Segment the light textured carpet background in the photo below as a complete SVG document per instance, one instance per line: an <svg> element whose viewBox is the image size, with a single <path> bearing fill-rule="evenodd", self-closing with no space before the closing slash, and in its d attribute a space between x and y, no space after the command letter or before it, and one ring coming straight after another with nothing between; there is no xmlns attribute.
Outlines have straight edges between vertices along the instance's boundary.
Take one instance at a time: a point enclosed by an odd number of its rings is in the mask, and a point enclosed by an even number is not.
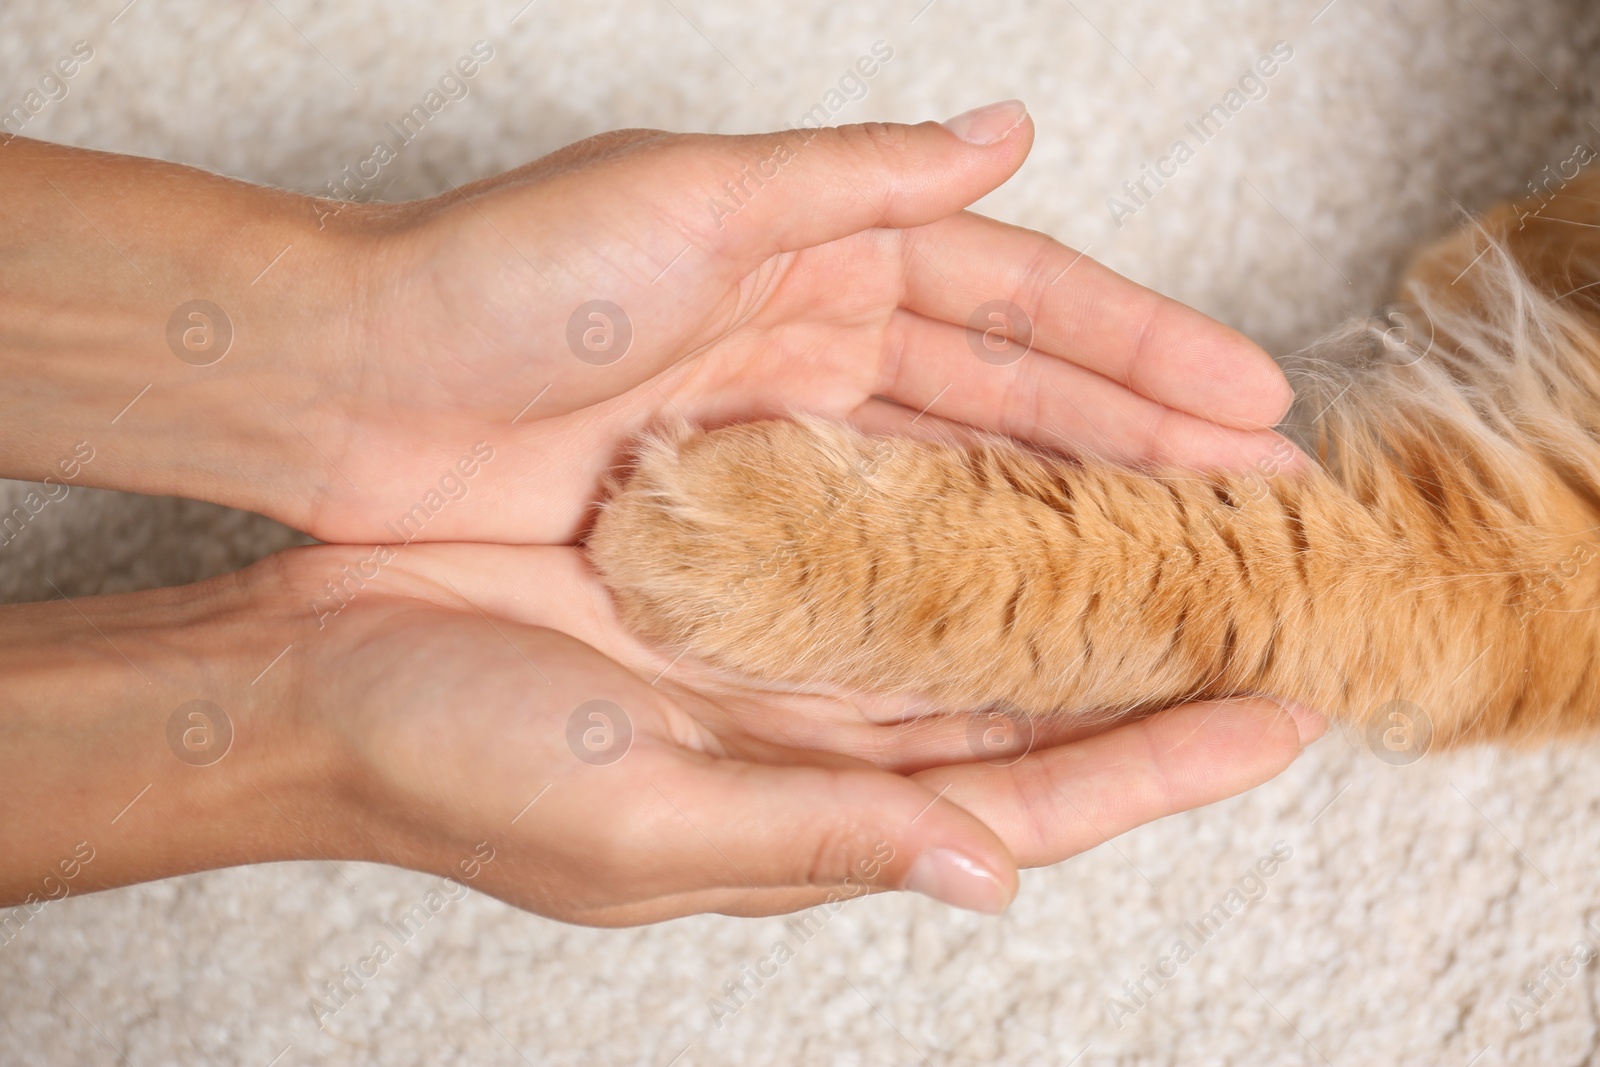
<svg viewBox="0 0 1600 1067"><path fill-rule="evenodd" d="M1030 872L1009 915L985 920L904 896L850 903L735 1015L716 1026L708 1001L781 937L783 921L703 917L622 933L563 927L475 895L449 906L320 1031L307 1001L436 883L425 876L361 865L291 864L219 872L58 903L0 949L0 1063L97 1064L891 1064L1578 1064L1595 1062L1600 1033L1595 964L1546 983L1537 1015L1513 1010L1525 984L1568 955L1600 908L1600 749L1465 754L1395 769L1330 735L1273 784L1236 800L1150 826L1049 871ZM838 118L925 119L1014 94L1030 102L1040 135L1027 167L981 209L1049 232L1285 351L1381 296L1407 250L1558 162L1581 140L1600 146L1594 93L1600 15L1587 0L1320 0L853 3L652 0L431 5L411 0L54 3L0 3L0 108L10 109L77 39L92 41L96 57L24 131L42 138L181 161L309 192L370 153L371 142L479 38L497 50L467 99L450 105L386 172L385 199L426 195L622 125L740 133L794 123L879 39L894 57ZM296 539L263 519L187 502L75 490L0 552L0 593L12 600L113 591L184 581L231 569ZM1280 39L1294 56L1165 189L1119 229L1105 204ZM1238 915L1121 1027L1107 1006L1279 842L1292 851L1258 903Z"/></svg>

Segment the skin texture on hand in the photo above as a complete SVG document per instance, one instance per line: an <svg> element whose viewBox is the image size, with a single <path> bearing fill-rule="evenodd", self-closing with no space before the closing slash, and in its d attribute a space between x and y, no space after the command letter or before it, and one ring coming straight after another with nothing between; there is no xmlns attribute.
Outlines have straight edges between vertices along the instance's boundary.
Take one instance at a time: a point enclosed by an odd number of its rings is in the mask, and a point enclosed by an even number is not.
<svg viewBox="0 0 1600 1067"><path fill-rule="evenodd" d="M1000 911L1016 892L1016 867L1057 861L1153 817L1226 796L1278 772L1301 751L1293 720L1269 703L1189 707L1072 743L1055 736L1004 768L977 762L964 716L892 717L849 700L754 691L686 669L670 682L652 653L615 628L609 608L572 549L418 544L395 552L330 616L312 608L324 582L363 567L368 550L331 546L291 550L237 574L184 588L0 609L0 669L8 696L0 737L0 905L56 899L59 887L81 892L226 865L284 859L381 861L445 876L544 915L594 925L633 924L704 911L774 914L864 892L909 888L976 911ZM59 865L83 842L94 854L68 881Z"/></svg>
<svg viewBox="0 0 1600 1067"><path fill-rule="evenodd" d="M1242 467L1271 454L1290 389L1267 355L1233 330L1116 275L1045 236L962 211L1017 170L1032 143L1031 119L1016 113L997 142L971 145L940 124L860 126L729 138L625 130L580 142L519 169L415 203L381 206L315 201L158 163L12 139L0 155L0 180L16 192L0 210L28 252L0 262L0 292L31 340L0 348L0 371L40 385L0 399L0 453L8 475L39 478L76 442L70 422L91 405L97 437L120 445L87 475L92 483L199 497L260 511L325 540L370 543L407 539L566 544L578 537L603 475L632 435L665 417L714 424L805 411L845 418L865 428L922 434L965 425L1115 459ZM470 498L405 527L398 522L480 441L498 450ZM196 298L212 303L232 331L228 351L179 356L169 333L172 317ZM1006 327L1031 343L998 363L980 359L992 301L1011 301L1023 316ZM586 349L597 328L616 348Z"/></svg>
<svg viewBox="0 0 1600 1067"><path fill-rule="evenodd" d="M1154 818L1231 796L1280 773L1326 726L1319 716L1285 711L1268 701L1190 705L1109 730L1041 722L1029 748L995 755L974 734L974 717L939 714L855 694L835 696L775 692L741 683L649 649L619 627L610 603L581 558L568 549L416 545L403 550L407 574L445 588L444 601L502 621L499 626L558 628L646 682L612 699L628 715L636 700L651 708L668 699L679 744L700 753L738 764L802 766L825 774L815 795L796 778L781 787L773 776L764 802L754 792L723 798L740 813L732 818L691 791L705 838L738 867L762 862L741 857L767 848L800 864L813 852L861 859L886 840L899 858L939 848L961 854L990 869L1007 892L1014 892L1014 867L1053 864ZM760 891L736 877L689 910L784 911L816 903L840 884L812 874L812 887ZM782 829L770 838L721 837L761 812ZM904 793L887 785L899 775L917 786L912 822L902 820ZM735 877L702 846L699 873ZM978 824L943 820L947 804L978 817ZM964 907L991 910L980 895L942 898ZM905 867L895 865L876 888L900 886ZM849 845L822 848L815 843L847 830ZM605 920L640 921L641 911L629 909ZM836 880L848 865L837 859L824 869ZM529 650L529 658L547 673L550 664ZM652 919L679 913L644 910Z"/></svg>
<svg viewBox="0 0 1600 1067"><path fill-rule="evenodd" d="M578 545L607 471L634 435L665 417L717 424L805 410L897 433L1003 432L1047 447L1123 459L1242 467L1273 453L1289 389L1267 355L1229 328L1121 278L1049 238L964 211L1022 165L1033 127L1018 107L953 122L718 137L621 130L420 203L379 206L317 201L165 164L11 139L0 147L0 221L11 243L0 261L0 471L40 479L89 441L79 483L188 496L260 511L338 545L292 551L230 577L182 589L0 610L0 901L25 900L81 841L107 841L73 891L270 859L368 859L458 877L477 856L471 886L566 921L620 925L709 910L749 915L794 910L842 890L908 888L986 912L1010 902L1019 865L1051 864L1147 820L1235 794L1280 772L1323 724L1263 701L1179 708L1093 736L1041 730L1027 754L988 763L966 717L858 696L763 691L645 647L623 630ZM232 715L234 747L213 764L184 759L185 707L202 698Z"/></svg>
<svg viewBox="0 0 1600 1067"><path fill-rule="evenodd" d="M316 826L321 848L350 854L331 834L341 823L321 823L339 804L342 767L337 746L324 744L317 720L299 717L287 671L265 670L276 650L262 653L293 627L288 601L261 596L260 569L191 586L110 597L93 597L0 607L0 906L46 902L66 895L240 863L319 857L301 830ZM0 943L16 933L0 925Z"/></svg>
<svg viewBox="0 0 1600 1067"><path fill-rule="evenodd" d="M485 474L480 496L427 527L424 538L566 543L578 535L602 474L632 435L665 417L712 425L801 411L833 415L874 430L930 433L959 424L1131 462L1175 460L1201 466L1248 465L1280 443L1269 430L1291 400L1287 384L1267 356L1233 330L1117 276L1044 236L961 211L1015 172L1032 142L1032 122L1019 113L999 142L973 146L934 123L721 138L624 131L583 142L516 171L385 213L382 247L368 271L363 386L384 402L337 462L357 486L380 485L393 456L407 455L411 471L435 470L450 458L439 442L465 443L489 426L508 461ZM407 502L331 484L312 526L321 536L368 537L372 518ZM984 361L974 314L997 299L1021 308L1032 351L1003 366ZM778 171L725 215L726 184L767 162ZM588 328L613 347L584 351ZM428 442L409 431L429 426Z"/></svg>
<svg viewBox="0 0 1600 1067"><path fill-rule="evenodd" d="M0 264L0 381L0 476L28 479L61 478L60 462L84 442L97 454L76 483L215 501L286 518L301 511L320 476L296 450L319 460L295 426L302 398L318 391L337 354L352 347L350 249L320 232L308 199L170 164L11 138L0 141L0 228L7 238Z"/></svg>

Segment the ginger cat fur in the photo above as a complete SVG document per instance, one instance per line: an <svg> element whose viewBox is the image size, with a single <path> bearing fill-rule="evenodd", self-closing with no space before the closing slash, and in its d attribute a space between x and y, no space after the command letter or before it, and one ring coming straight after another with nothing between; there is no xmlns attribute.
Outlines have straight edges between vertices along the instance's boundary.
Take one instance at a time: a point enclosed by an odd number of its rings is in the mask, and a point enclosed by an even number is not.
<svg viewBox="0 0 1600 1067"><path fill-rule="evenodd" d="M1600 180L1583 179L1497 209L1417 257L1398 290L1409 310L1355 322L1285 362L1298 398L1282 429L1313 459L1304 472L1204 475L1173 469L1134 471L1087 458L1053 458L993 438L964 444L868 436L819 418L750 423L714 430L668 429L643 440L601 509L587 547L626 624L651 641L729 671L792 688L917 693L952 711L991 708L1100 718L1142 712L1197 699L1263 693L1369 728L1401 700L1431 719L1432 746L1487 741L1518 743L1590 730L1600 723L1600 206Z"/></svg>

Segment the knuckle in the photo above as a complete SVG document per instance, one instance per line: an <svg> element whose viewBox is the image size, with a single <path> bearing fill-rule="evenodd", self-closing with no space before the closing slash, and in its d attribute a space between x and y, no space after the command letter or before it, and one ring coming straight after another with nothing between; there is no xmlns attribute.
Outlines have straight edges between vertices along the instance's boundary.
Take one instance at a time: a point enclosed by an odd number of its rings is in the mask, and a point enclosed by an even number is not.
<svg viewBox="0 0 1600 1067"><path fill-rule="evenodd" d="M1014 828L1017 838L1014 850L1018 856L1051 856L1053 862L1067 857L1061 855L1061 842L1071 836L1063 830L1072 826L1075 820L1090 825L1076 803L1071 800L1072 783L1058 780L1056 769L1046 760L1025 758L1007 768L1008 784L1017 815Z"/></svg>
<svg viewBox="0 0 1600 1067"><path fill-rule="evenodd" d="M853 870L864 857L871 857L873 849L871 835L864 826L850 824L828 828L816 841L810 853L808 865L800 874L805 885L816 887L833 887L842 884L847 873Z"/></svg>
<svg viewBox="0 0 1600 1067"><path fill-rule="evenodd" d="M872 121L839 127L838 131L841 142L848 148L857 149L877 155L893 157L902 154L909 145L911 128L902 124Z"/></svg>
<svg viewBox="0 0 1600 1067"><path fill-rule="evenodd" d="M803 884L816 887L834 887L843 884L847 876L860 870L875 854L885 837L869 819L842 815L829 820L812 839L804 867L795 871L792 876ZM864 812L878 809L870 796L864 796L846 787L853 795L850 807L835 810L847 811L854 808Z"/></svg>
<svg viewBox="0 0 1600 1067"><path fill-rule="evenodd" d="M1028 315L1036 321L1045 306L1051 287L1076 260L1078 254L1046 235L1039 234L1033 253L1020 276L1013 300Z"/></svg>
<svg viewBox="0 0 1600 1067"><path fill-rule="evenodd" d="M1153 294L1139 315L1136 329L1129 346L1126 376L1127 384L1136 389L1142 389L1146 377L1155 361L1156 340L1162 335L1162 325L1176 304L1168 298Z"/></svg>

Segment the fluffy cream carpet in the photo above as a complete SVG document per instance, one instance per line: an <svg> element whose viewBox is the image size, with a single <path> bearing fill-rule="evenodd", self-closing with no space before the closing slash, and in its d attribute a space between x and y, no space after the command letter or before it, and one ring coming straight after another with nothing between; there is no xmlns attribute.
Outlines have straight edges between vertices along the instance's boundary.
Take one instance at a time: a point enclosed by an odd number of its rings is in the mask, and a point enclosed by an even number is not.
<svg viewBox="0 0 1600 1067"><path fill-rule="evenodd" d="M1571 954L1599 928L1600 749L1467 754L1391 768L1330 735L1273 784L1233 801L1152 825L1054 869L1029 873L1012 912L992 921L902 896L858 901L844 909L731 1016L711 1005L784 935L783 921L704 917L623 933L566 928L474 895L448 905L321 1030L307 1001L435 883L389 868L304 863L222 871L52 905L0 950L0 1062L67 1064L823 1064L1585 1064L1600 1047L1596 970ZM790 124L837 87L848 66L881 39L894 57L837 118L928 119L1015 94L1032 104L1040 140L1025 170L981 209L1050 232L1135 277L1238 325L1281 353L1381 295L1408 249L1568 156L1578 140L1600 146L1594 93L1600 14L1587 0L1211 0L1181 5L1148 0L744 4L728 0L428 4L413 0L7 2L0 6L0 109L10 109L77 40L91 41L96 56L24 132L63 142L158 156L304 191L323 188L478 39L491 40L497 58L386 172L385 199L427 195L615 126L744 132ZM12 600L101 592L180 582L233 568L297 539L267 521L198 504L75 490L0 552L0 594ZM1143 207L1120 188L1154 163L1279 40L1293 55ZM1194 932L1234 888L1257 899L1200 938ZM1185 936L1197 951L1176 968L1161 959ZM1249 871L1277 847L1274 874L1257 882Z"/></svg>

